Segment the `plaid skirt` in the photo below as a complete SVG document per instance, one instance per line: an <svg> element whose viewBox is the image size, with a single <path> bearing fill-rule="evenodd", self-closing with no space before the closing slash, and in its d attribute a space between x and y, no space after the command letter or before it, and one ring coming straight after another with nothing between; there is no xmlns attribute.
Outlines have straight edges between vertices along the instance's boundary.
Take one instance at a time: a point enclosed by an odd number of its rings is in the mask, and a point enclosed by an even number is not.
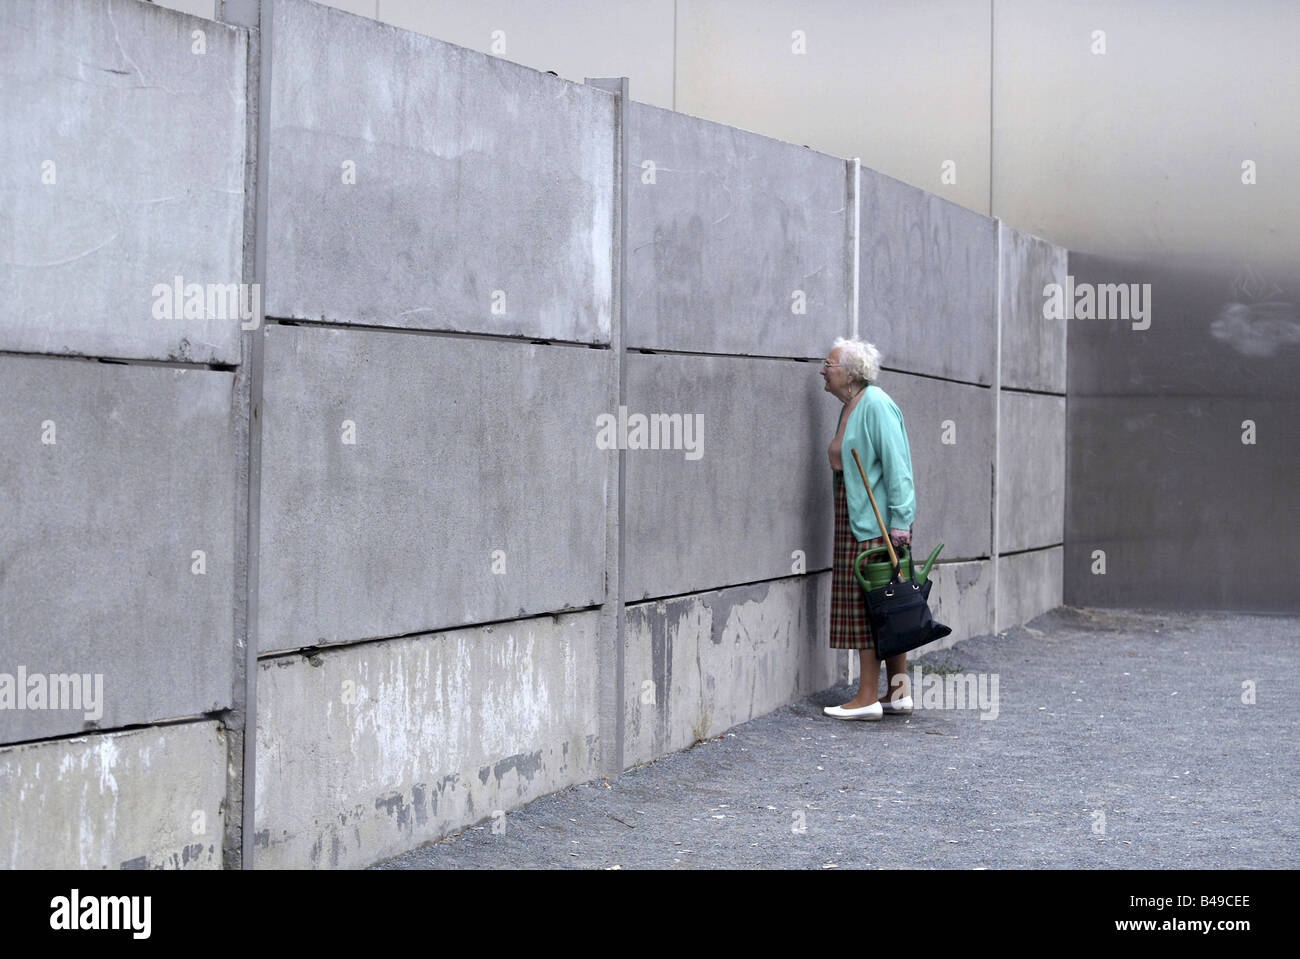
<svg viewBox="0 0 1300 959"><path fill-rule="evenodd" d="M884 537L878 537L868 541L860 547L851 530L843 475L842 471L833 471L834 479L835 519L830 620L830 649L874 649L875 645L865 595L853 572L853 561L861 549L884 545Z"/></svg>

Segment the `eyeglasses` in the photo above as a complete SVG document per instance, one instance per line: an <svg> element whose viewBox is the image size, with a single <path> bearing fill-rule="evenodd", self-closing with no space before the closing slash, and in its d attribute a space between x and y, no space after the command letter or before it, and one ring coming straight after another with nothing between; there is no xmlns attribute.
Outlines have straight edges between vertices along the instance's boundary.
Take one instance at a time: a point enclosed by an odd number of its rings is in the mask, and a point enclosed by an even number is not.
<svg viewBox="0 0 1300 959"><path fill-rule="evenodd" d="M822 369L837 368L843 365L841 364L833 364L828 361L824 361L822 365Z"/></svg>

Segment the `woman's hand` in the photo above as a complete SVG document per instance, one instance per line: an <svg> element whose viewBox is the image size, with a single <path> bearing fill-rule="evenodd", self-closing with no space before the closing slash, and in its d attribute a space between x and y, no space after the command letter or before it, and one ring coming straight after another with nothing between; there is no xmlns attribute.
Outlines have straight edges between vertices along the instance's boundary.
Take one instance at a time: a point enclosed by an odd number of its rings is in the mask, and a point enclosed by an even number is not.
<svg viewBox="0 0 1300 959"><path fill-rule="evenodd" d="M890 533L891 541L896 548L903 545L910 545L911 539L911 530L903 530L891 529Z"/></svg>

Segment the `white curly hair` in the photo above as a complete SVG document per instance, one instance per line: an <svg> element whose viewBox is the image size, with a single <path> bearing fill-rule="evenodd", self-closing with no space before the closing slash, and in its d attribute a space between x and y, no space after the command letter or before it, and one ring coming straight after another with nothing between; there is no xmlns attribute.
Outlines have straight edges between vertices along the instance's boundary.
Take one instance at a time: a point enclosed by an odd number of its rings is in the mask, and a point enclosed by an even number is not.
<svg viewBox="0 0 1300 959"><path fill-rule="evenodd" d="M841 364L852 380L867 384L874 383L879 375L880 370L881 352L872 344L857 338L839 338L835 339L831 350L842 349Z"/></svg>

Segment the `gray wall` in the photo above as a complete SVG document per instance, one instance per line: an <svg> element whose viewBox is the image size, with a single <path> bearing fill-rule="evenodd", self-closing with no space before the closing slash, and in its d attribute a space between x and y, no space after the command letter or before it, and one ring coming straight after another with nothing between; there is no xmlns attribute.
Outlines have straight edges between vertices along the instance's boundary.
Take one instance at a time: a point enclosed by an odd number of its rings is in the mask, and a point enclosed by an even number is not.
<svg viewBox="0 0 1300 959"><path fill-rule="evenodd" d="M995 495L995 548L998 555L996 585L997 625L999 629L1027 620L1039 610L1060 605L1063 599L1064 501L1066 484L1067 322L1044 311L1044 290L1066 282L1068 252L1044 240L1000 223L1000 278L999 299L1002 318L999 341L998 440Z"/></svg>
<svg viewBox="0 0 1300 959"><path fill-rule="evenodd" d="M104 673L104 712L92 722L73 710L0 710L0 798L7 865L340 867L364 865L487 818L509 829L507 812L538 796L681 748L851 676L855 657L826 648L832 520L827 449L840 405L823 391L817 367L836 336L860 332L886 353L881 384L903 408L917 473L917 544L947 543L932 599L954 642L1028 619L1060 602L1064 439L1064 329L1036 325L1032 288L1064 269L1061 249L842 158L611 95L608 81L581 84L302 0L264 3L262 30L237 29L127 0L61 0L55 18L24 2L3 6L5 168L28 171L2 205L49 228L7 232L0 341L6 422L0 524L6 671ZM198 283L258 282L260 321L155 318L152 289L177 275ZM600 449L596 417L627 411L703 418L700 449ZM88 834L76 848L52 843L72 816ZM43 159L56 160L56 184L39 182Z"/></svg>
<svg viewBox="0 0 1300 959"><path fill-rule="evenodd" d="M1070 253L1069 268L1076 284L1150 285L1149 327L1116 317L1070 320L1065 592L1071 604L1295 613L1300 607L1300 535L1300 377L1300 271L1212 261L1125 259Z"/></svg>
<svg viewBox="0 0 1300 959"><path fill-rule="evenodd" d="M239 767L239 603L245 516L239 481L247 440L247 414L238 385L242 360L240 320L154 315L156 284L238 284L244 273L248 32L126 0L50 3L16 0L0 4L0 170L0 387L0 674L86 677L86 691L101 690L96 707L0 709L0 865L15 867L220 867L230 815L238 812L238 786L225 771ZM203 31L205 53L193 53L195 29Z"/></svg>

